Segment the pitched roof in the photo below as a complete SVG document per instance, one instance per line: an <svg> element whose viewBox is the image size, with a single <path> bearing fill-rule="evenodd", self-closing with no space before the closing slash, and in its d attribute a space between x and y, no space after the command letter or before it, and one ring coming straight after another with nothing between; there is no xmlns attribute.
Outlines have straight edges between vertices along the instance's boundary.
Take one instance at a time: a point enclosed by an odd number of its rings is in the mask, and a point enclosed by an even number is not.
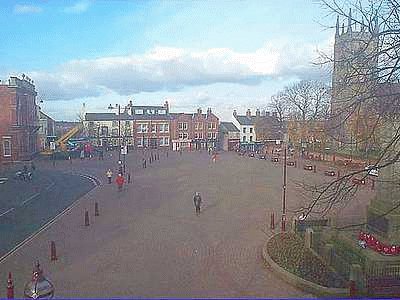
<svg viewBox="0 0 400 300"><path fill-rule="evenodd" d="M88 121L103 121L112 120L116 120L118 119L117 114L113 113L86 113L85 116L85 120Z"/></svg>
<svg viewBox="0 0 400 300"><path fill-rule="evenodd" d="M256 116L252 116L248 117L246 116L236 115L235 117L237 121L238 121L240 125L254 125L256 120Z"/></svg>
<svg viewBox="0 0 400 300"><path fill-rule="evenodd" d="M239 132L239 129L231 122L221 122L220 124L220 128L222 132Z"/></svg>

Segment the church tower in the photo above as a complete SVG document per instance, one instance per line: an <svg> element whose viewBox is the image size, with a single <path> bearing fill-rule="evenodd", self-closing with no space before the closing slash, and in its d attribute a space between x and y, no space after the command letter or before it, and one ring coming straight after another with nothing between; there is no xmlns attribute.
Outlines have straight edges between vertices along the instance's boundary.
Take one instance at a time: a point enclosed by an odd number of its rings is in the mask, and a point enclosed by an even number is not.
<svg viewBox="0 0 400 300"><path fill-rule="evenodd" d="M376 22L373 27L364 25L365 22L357 23L352 17L350 8L347 20L347 27L344 23L340 26L339 16L337 16L334 49L334 61L332 79L332 98L331 103L332 125L332 132L337 140L345 143L350 141L350 137L346 129L346 122L351 119L350 115L355 109L353 104L357 103L359 95L364 95L369 83L373 80L372 76L373 72L377 65L377 51L378 47L376 35L378 27Z"/></svg>

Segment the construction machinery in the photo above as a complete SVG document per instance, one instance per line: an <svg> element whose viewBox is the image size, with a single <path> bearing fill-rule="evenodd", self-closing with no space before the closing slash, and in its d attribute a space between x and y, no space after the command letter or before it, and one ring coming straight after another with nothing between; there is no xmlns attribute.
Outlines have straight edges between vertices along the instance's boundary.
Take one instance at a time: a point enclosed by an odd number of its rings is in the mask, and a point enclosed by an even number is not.
<svg viewBox="0 0 400 300"><path fill-rule="evenodd" d="M81 124L78 125L72 128L65 133L59 138L54 142L56 149L60 151L65 152L67 151L67 144L68 140L72 138L75 135L81 130L82 126ZM43 151L42 154L49 155L51 155L55 149L50 149Z"/></svg>

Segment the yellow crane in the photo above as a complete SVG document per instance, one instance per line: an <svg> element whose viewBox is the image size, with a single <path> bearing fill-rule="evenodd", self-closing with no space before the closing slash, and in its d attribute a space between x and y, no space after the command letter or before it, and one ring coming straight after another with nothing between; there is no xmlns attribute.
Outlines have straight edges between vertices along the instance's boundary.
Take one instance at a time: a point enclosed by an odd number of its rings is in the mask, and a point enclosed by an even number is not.
<svg viewBox="0 0 400 300"><path fill-rule="evenodd" d="M56 148L60 149L61 151L65 151L67 150L66 143L68 140L78 133L81 129L81 124L78 125L72 128L65 133L59 138L55 141ZM42 152L42 154L50 155L54 152L53 151L49 149Z"/></svg>

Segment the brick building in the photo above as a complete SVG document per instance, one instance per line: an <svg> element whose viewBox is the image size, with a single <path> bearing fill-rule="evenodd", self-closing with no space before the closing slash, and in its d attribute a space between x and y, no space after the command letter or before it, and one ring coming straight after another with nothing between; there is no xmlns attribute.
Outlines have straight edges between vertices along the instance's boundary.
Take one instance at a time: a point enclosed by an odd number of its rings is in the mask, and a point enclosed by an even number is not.
<svg viewBox="0 0 400 300"><path fill-rule="evenodd" d="M38 110L36 102L36 95L35 86L32 80L23 74L21 79L12 76L7 82L0 82L0 103L1 107L0 114L0 138L1 148L0 163L6 163L12 161L27 160L31 159L34 154L38 151L38 131L39 127L37 114Z"/></svg>
<svg viewBox="0 0 400 300"><path fill-rule="evenodd" d="M171 133L172 149L175 150L185 149L190 150L194 150L207 149L211 147L213 148L217 147L218 141L219 121L218 117L213 114L211 108L207 108L207 113L203 115L201 108L199 108L196 113L175 113L171 114L172 118L171 127Z"/></svg>
<svg viewBox="0 0 400 300"><path fill-rule="evenodd" d="M219 146L221 150L228 151L233 151L239 148L240 148L240 132L238 128L231 122L221 122L220 124L219 137Z"/></svg>

